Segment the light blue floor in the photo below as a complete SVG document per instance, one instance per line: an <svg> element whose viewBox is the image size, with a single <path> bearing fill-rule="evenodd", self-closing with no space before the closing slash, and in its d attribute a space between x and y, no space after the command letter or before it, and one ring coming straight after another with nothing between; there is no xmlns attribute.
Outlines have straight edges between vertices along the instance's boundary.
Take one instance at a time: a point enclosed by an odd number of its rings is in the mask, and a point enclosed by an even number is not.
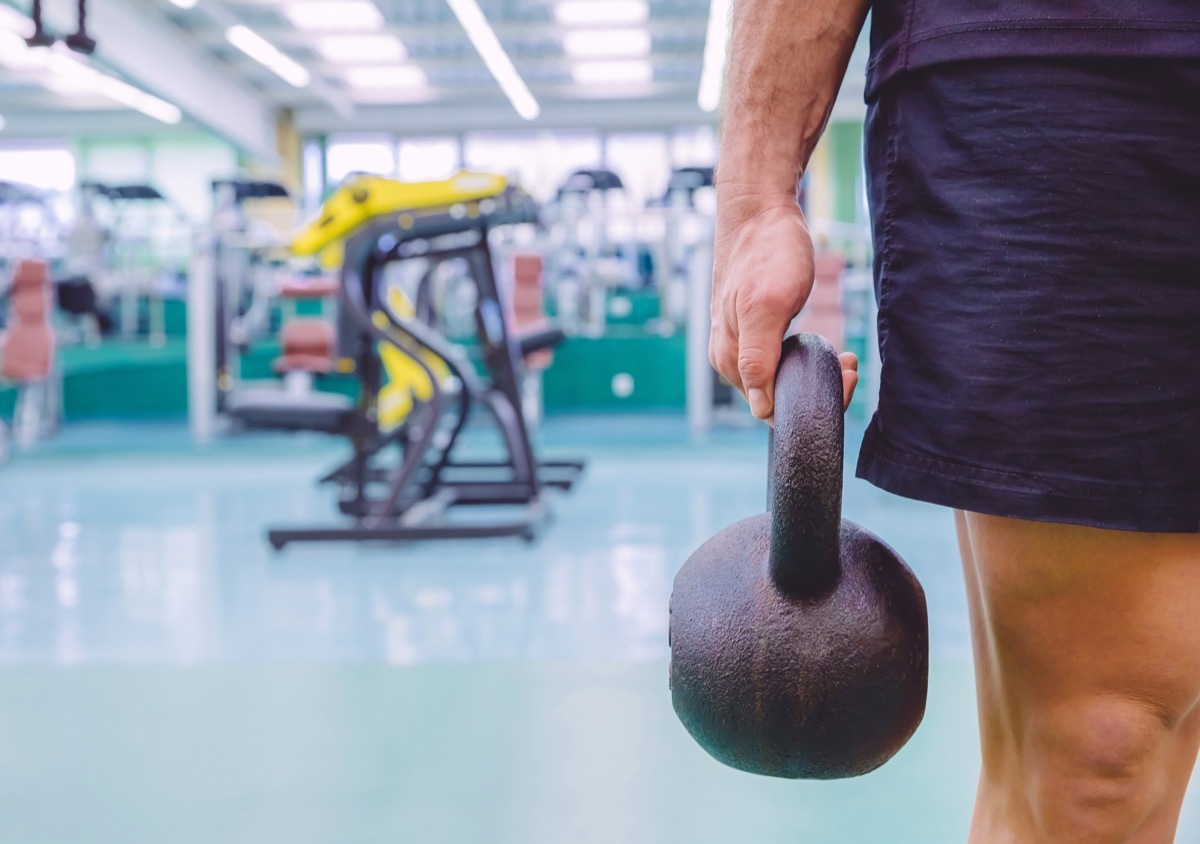
<svg viewBox="0 0 1200 844"><path fill-rule="evenodd" d="M966 612L949 513L847 482L846 513L880 533L907 558L925 585L931 611L932 677L927 720L910 745L882 771L852 782L815 784L770 781L722 769L693 745L672 715L666 683L666 607L674 572L694 547L725 524L763 509L766 437L758 430L722 433L703 443L690 442L679 419L551 419L542 434L545 456L582 454L592 463L578 490L556 502L557 520L535 546L511 541L382 547L312 546L271 553L262 536L267 524L332 523L332 494L311 481L342 454L338 442L296 437L240 438L197 452L180 428L93 426L67 430L59 441L0 470L0 842L491 842L521 844L572 842L805 842L809 844L925 844L964 841L978 762ZM1178 841L1200 841L1199 797L1190 802Z"/></svg>

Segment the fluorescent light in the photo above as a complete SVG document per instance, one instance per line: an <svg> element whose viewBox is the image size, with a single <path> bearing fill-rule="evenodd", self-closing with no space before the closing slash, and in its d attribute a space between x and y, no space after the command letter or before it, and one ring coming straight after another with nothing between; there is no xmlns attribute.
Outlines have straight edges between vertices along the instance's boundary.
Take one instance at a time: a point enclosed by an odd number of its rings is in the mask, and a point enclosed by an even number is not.
<svg viewBox="0 0 1200 844"><path fill-rule="evenodd" d="M428 81L423 69L414 65L399 65L397 66L379 66L352 68L345 70L343 74L348 84L353 88L366 90L395 89L399 90L428 87Z"/></svg>
<svg viewBox="0 0 1200 844"><path fill-rule="evenodd" d="M182 9L190 9L196 6L198 0L169 0L172 4Z"/></svg>
<svg viewBox="0 0 1200 844"><path fill-rule="evenodd" d="M106 74L68 54L48 50L45 66L52 74L42 81L46 87L62 95L72 95L95 92L165 123L176 124L182 120L182 111L176 106L112 76Z"/></svg>
<svg viewBox="0 0 1200 844"><path fill-rule="evenodd" d="M18 71L45 68L51 51L47 47L29 48L22 36L12 31L0 29L0 64L10 69Z"/></svg>
<svg viewBox="0 0 1200 844"><path fill-rule="evenodd" d="M314 47L327 61L341 63L403 62L407 56L407 51L401 41L396 37L387 35L352 35L348 36L330 36L319 39Z"/></svg>
<svg viewBox="0 0 1200 844"><path fill-rule="evenodd" d="M167 124L178 124L182 119L182 111L176 106L113 77L101 74L97 87L99 92L120 103Z"/></svg>
<svg viewBox="0 0 1200 844"><path fill-rule="evenodd" d="M567 32L564 36L564 51L568 56L578 59L619 58L639 58L648 56L651 51L652 42L650 34L647 30L638 28L628 29L586 29Z"/></svg>
<svg viewBox="0 0 1200 844"><path fill-rule="evenodd" d="M540 112L540 107L499 42L494 31L475 0L446 0L489 70L520 117L526 120L534 120ZM605 0L605 2L619 2L619 0Z"/></svg>
<svg viewBox="0 0 1200 844"><path fill-rule="evenodd" d="M10 6L6 5L0 5L0 29L16 33L24 37L28 37L32 35L35 29L32 19Z"/></svg>
<svg viewBox="0 0 1200 844"><path fill-rule="evenodd" d="M255 60L295 87L304 88L312 80L308 71L269 42L247 27L239 24L230 27L226 32L227 40L234 46Z"/></svg>
<svg viewBox="0 0 1200 844"><path fill-rule="evenodd" d="M719 108L726 61L728 35L729 35L730 0L711 0L702 73L698 95L698 104L704 111L713 112Z"/></svg>
<svg viewBox="0 0 1200 844"><path fill-rule="evenodd" d="M44 85L55 92L65 96L89 93L97 90L102 74L93 68L60 52L48 51L44 67L53 74L44 80Z"/></svg>
<svg viewBox="0 0 1200 844"><path fill-rule="evenodd" d="M572 75L575 82L580 85L623 85L647 83L653 79L653 66L649 61L637 60L633 61L592 61L575 63L572 67Z"/></svg>
<svg viewBox="0 0 1200 844"><path fill-rule="evenodd" d="M634 25L643 23L648 19L649 11L646 0L564 0L555 4L554 13L558 23L567 26L607 26Z"/></svg>
<svg viewBox="0 0 1200 844"><path fill-rule="evenodd" d="M378 30L383 28L385 24L384 18L375 5L367 0L305 0L289 4L283 8L283 14L297 27L304 30L337 32Z"/></svg>

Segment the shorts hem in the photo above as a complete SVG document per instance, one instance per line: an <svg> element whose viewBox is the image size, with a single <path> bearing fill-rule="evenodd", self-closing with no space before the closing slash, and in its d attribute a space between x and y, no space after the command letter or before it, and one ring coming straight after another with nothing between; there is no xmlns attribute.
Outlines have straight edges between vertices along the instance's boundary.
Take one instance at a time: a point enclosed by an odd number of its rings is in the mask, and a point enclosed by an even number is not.
<svg viewBox="0 0 1200 844"><path fill-rule="evenodd" d="M1071 489L1044 481L1034 482L1015 474L898 450L885 442L873 423L866 434L857 466L856 476L887 492L910 499L986 515L1132 532L1200 534L1200 508L1162 507L1152 503L1159 492L1113 487L1093 482L1085 489Z"/></svg>

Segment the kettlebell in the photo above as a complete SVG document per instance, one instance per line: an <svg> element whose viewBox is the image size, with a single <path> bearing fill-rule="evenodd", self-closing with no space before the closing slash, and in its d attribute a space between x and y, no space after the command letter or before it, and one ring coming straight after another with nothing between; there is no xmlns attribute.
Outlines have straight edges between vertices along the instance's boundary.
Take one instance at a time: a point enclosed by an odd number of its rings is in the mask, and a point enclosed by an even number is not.
<svg viewBox="0 0 1200 844"><path fill-rule="evenodd" d="M805 333L785 340L776 381L776 417L771 443L768 513L731 525L701 546L686 562L675 578L670 610L670 687L675 711L688 732L716 760L742 771L783 778L832 779L864 775L888 761L914 733L924 715L928 678L928 621L924 592L912 572L892 549L859 525L841 518L844 422L841 366L833 347L821 337Z"/></svg>

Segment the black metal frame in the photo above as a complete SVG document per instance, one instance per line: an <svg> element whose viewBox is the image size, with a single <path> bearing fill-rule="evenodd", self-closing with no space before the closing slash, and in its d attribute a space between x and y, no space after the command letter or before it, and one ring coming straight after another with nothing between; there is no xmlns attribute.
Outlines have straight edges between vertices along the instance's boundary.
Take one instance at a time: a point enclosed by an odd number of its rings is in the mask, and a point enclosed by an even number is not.
<svg viewBox="0 0 1200 844"><path fill-rule="evenodd" d="M297 542L369 541L519 537L532 540L550 515L543 497L546 489L570 490L584 468L583 461L537 462L521 407L522 343L509 329L493 269L488 234L491 226L535 220L530 202L524 195L511 189L501 198L463 204L423 216L404 214L375 219L347 242L341 279L342 353L356 360L362 387L355 416L370 423L348 432L354 456L321 479L339 484L349 491L339 506L354 522L338 527L275 528L267 536L276 550ZM388 264L420 257L436 263L458 258L467 260L477 290L476 333L490 380L481 379L470 367L460 365L455 347L423 320L399 317L383 302L382 275ZM419 405L402 429L381 436L375 423L382 378L378 344L400 347L421 369L434 387L431 399ZM463 438L473 407L482 407L501 433L507 455L503 461L456 461L453 452ZM504 521L470 523L446 519L452 508L508 505L517 511ZM461 388L456 394L447 391L422 357L425 350L444 360ZM400 452L399 464L383 465L380 456L393 444ZM375 323L376 313L387 317L386 328Z"/></svg>

